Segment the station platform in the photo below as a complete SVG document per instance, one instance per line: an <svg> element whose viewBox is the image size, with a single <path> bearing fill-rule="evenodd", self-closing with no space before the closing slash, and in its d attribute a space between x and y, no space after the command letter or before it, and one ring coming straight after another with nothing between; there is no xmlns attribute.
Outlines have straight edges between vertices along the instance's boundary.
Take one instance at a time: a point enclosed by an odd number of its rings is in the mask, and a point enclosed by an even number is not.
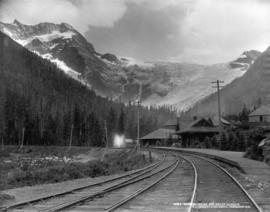
<svg viewBox="0 0 270 212"><path fill-rule="evenodd" d="M182 152L191 153L210 158L221 161L236 167L246 174L248 175L264 182L270 183L270 166L263 162L258 161L246 158L243 157L244 153L245 152L224 151L209 149L182 148L164 147L159 147L156 149L176 150Z"/></svg>

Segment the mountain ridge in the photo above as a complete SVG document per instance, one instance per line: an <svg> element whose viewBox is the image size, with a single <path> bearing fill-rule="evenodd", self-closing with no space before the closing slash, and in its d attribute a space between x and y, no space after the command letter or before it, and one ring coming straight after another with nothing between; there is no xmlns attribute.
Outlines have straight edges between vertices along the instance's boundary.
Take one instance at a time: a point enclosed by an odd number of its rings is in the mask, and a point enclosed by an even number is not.
<svg viewBox="0 0 270 212"><path fill-rule="evenodd" d="M59 24L47 23L42 23L35 25L25 25L16 20L11 24L0 23L0 30L31 51L46 59L58 65L67 74L96 91L97 94L125 102L133 101L137 99L141 99L143 105L170 105L180 110L186 110L191 107L198 101L204 98L215 91L210 88L210 82L219 78L223 78L228 83L242 75L253 61L249 60L241 66L234 67L229 63L210 65L203 65L182 63L156 62L145 62L130 58L124 57L119 57L111 53L101 54L97 52L92 44L88 42L85 38L70 25L63 23Z"/></svg>
<svg viewBox="0 0 270 212"><path fill-rule="evenodd" d="M220 92L221 98L221 108L223 114L236 114L240 112L244 107L251 109L260 105L261 104L270 104L270 87L269 83L270 79L270 46L267 50L260 54L256 60L251 65L244 75L240 78L236 79L229 84L222 88ZM186 114L191 114L196 113L202 115L217 115L216 111L210 110L210 108L217 108L217 93L211 95L199 102L192 108Z"/></svg>

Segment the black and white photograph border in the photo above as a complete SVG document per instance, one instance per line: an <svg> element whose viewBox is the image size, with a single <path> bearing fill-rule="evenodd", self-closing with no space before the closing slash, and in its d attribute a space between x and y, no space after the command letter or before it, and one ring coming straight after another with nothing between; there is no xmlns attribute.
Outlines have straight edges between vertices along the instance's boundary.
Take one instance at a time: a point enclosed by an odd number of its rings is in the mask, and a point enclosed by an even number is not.
<svg viewBox="0 0 270 212"><path fill-rule="evenodd" d="M209 212L231 211L270 212L270 12L270 2L266 0L48 0L0 0L0 211L14 212L55 211L137 211L154 212L158 211Z"/></svg>

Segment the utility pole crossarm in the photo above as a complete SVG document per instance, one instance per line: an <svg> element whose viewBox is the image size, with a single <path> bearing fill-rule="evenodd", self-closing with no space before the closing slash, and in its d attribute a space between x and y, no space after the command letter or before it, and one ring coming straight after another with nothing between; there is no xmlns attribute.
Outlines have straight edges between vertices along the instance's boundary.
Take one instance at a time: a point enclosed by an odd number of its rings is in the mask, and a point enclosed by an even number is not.
<svg viewBox="0 0 270 212"><path fill-rule="evenodd" d="M219 80L211 82L212 84L216 84L217 82L221 83L225 83L224 82L223 80Z"/></svg>

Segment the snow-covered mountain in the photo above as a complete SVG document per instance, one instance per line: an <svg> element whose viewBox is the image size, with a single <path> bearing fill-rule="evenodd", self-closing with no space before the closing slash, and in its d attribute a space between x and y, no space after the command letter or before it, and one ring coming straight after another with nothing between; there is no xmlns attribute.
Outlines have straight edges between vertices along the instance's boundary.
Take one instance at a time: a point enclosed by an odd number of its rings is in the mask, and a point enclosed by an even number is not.
<svg viewBox="0 0 270 212"><path fill-rule="evenodd" d="M67 24L42 23L35 25L25 25L16 20L12 24L0 23L0 30L28 49L58 65L64 72L95 90L100 95L120 100L126 102L141 98L143 105L161 105L165 104L174 106L180 110L185 110L193 105L197 102L215 91L211 86L211 82L218 79L224 80L226 84L243 75L256 56L258 52L250 54L244 53L241 57L229 63L210 65L186 64L187 63L146 62L122 56L117 56L110 53L104 54L97 53L92 44L87 41L82 35L71 26ZM249 57L252 55L253 60L248 60L244 57Z"/></svg>

